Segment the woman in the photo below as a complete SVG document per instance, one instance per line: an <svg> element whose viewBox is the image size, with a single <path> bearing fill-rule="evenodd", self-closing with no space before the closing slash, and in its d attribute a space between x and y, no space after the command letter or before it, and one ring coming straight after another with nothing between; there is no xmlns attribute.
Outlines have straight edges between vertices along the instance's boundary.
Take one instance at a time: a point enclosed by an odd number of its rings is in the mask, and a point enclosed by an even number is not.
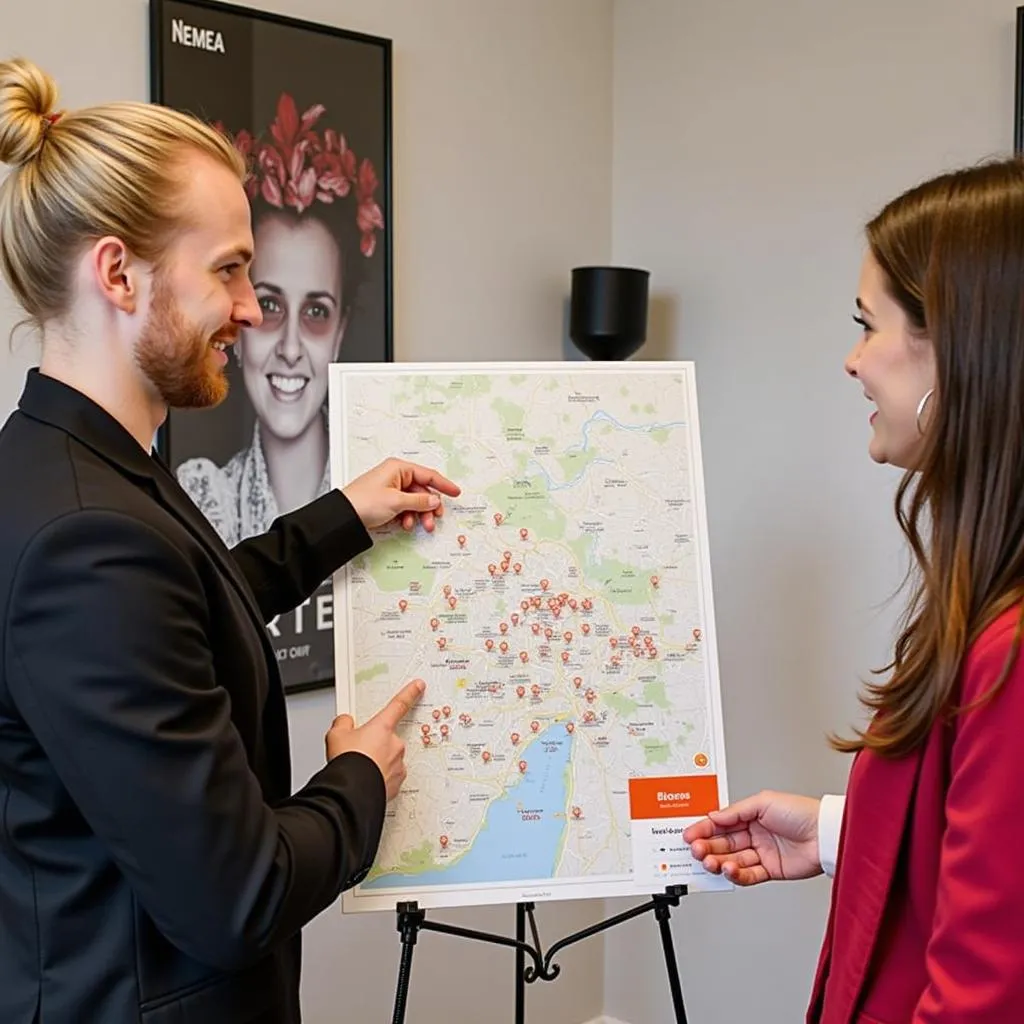
<svg viewBox="0 0 1024 1024"><path fill-rule="evenodd" d="M251 274L263 314L262 326L243 330L235 348L244 386L256 417L251 441L221 468L207 457L189 459L176 468L179 481L229 545L266 530L274 519L325 493L329 489L328 432L325 417L329 364L337 360L365 263L376 252L376 232L383 228L383 215L374 197L379 182L369 160L359 161L344 137L331 128L320 134L315 128L325 108L316 104L300 116L292 96L282 94L268 137L258 142L246 131L239 132L234 144L253 166L247 188L253 208L255 254Z"/></svg>
<svg viewBox="0 0 1024 1024"><path fill-rule="evenodd" d="M862 699L872 714L868 729L832 745L855 756L845 802L763 792L717 812L688 829L684 836L708 871L725 874L741 886L834 872L832 905L806 1020L823 1024L997 1024L1024 1021L1024 892L1015 855L1024 843L1024 661L1019 656L1024 588L1024 163L1013 158L938 177L893 200L868 224L856 319L864 333L846 359L846 370L873 404L870 456L906 470L896 497L897 518L914 554L918 579L885 681L869 687Z"/></svg>

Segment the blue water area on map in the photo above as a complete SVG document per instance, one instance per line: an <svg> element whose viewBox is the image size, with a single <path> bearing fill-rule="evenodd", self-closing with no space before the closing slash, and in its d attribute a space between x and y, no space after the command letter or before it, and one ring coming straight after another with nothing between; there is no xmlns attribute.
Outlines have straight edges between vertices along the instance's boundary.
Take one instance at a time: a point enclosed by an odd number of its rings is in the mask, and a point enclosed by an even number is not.
<svg viewBox="0 0 1024 1024"><path fill-rule="evenodd" d="M602 422L609 423L620 430L637 433L647 433L687 426L686 421L659 422L646 424L624 424L602 409L597 409L582 426L583 438L579 450L586 453L590 446L590 429L595 423ZM589 469L583 469L575 477L560 484L555 482L548 471L536 460L531 459L527 465L536 468L545 479L549 491L559 491L578 485ZM595 456L592 465L616 465L615 460ZM575 451L570 445L564 451L569 454Z"/></svg>
<svg viewBox="0 0 1024 1024"><path fill-rule="evenodd" d="M489 807L482 827L469 851L445 868L414 874L385 874L364 885L362 889L461 884L483 884L508 881L551 878L566 825L568 768L570 764L573 739L562 727L552 726L536 738L523 756L528 760L528 770L505 796L494 801Z"/></svg>

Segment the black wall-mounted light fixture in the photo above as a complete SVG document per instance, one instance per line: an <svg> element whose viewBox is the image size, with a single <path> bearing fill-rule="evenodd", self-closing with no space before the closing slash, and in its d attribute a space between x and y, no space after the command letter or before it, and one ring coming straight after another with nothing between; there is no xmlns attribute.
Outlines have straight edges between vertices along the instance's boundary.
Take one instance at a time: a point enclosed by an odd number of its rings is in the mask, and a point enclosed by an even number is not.
<svg viewBox="0 0 1024 1024"><path fill-rule="evenodd" d="M649 283L650 271L634 268L610 266L575 267L572 271L569 334L576 347L592 360L624 360L634 354L646 341Z"/></svg>

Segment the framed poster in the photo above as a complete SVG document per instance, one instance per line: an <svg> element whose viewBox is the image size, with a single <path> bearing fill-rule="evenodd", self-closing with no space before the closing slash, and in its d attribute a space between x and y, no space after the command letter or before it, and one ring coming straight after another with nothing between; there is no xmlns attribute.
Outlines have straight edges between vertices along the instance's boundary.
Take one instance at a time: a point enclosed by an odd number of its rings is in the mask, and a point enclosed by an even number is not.
<svg viewBox="0 0 1024 1024"><path fill-rule="evenodd" d="M152 101L193 113L223 130L247 159L255 252L251 275L263 315L262 324L243 329L229 359L229 395L218 407L204 410L173 410L157 439L162 456L229 547L268 528L275 517L308 503L329 488L328 367L333 361L391 362L392 342L391 41L208 0L150 0ZM287 692L333 686L333 583L326 579L310 601L268 624Z"/></svg>

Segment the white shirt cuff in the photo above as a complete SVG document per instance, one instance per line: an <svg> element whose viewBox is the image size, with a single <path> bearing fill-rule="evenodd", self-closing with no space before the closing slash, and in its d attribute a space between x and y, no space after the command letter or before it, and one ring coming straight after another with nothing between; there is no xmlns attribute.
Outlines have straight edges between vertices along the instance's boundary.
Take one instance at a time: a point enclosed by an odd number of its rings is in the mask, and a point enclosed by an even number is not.
<svg viewBox="0 0 1024 1024"><path fill-rule="evenodd" d="M838 853L842 820L845 804L845 796L835 795L824 795L820 802L818 821L819 860L824 873L830 877L834 876Z"/></svg>

